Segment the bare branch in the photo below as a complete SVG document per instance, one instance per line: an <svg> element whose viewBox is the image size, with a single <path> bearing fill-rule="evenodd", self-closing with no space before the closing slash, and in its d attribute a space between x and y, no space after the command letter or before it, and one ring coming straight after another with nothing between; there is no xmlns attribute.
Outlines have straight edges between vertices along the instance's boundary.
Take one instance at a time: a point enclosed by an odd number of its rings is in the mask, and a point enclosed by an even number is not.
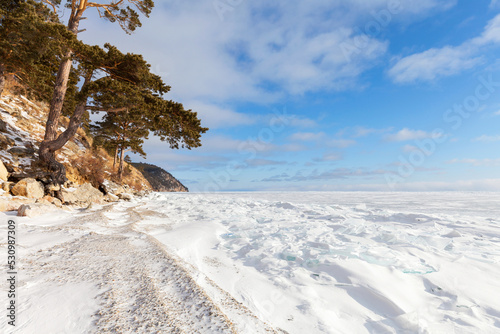
<svg viewBox="0 0 500 334"><path fill-rule="evenodd" d="M118 6L125 1L123 0L119 0L118 2L114 3L113 2L108 4L100 4L92 2L88 3L87 2L87 7L104 8L106 8Z"/></svg>
<svg viewBox="0 0 500 334"><path fill-rule="evenodd" d="M129 108L130 107L112 108L113 109L105 108L101 108L93 106L86 106L86 109L93 111L104 111L110 113L116 113L128 110Z"/></svg>
<svg viewBox="0 0 500 334"><path fill-rule="evenodd" d="M56 5L49 0L42 0L42 2L50 6L51 7L52 7L53 12L56 13L57 13L57 10Z"/></svg>

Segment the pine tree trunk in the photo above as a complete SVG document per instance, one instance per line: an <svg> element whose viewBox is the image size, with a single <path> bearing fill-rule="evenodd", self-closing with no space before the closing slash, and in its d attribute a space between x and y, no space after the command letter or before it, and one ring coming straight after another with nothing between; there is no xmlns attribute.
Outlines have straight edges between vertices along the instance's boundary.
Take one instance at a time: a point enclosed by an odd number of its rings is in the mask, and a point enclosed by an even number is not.
<svg viewBox="0 0 500 334"><path fill-rule="evenodd" d="M5 86L5 82L4 69L5 71L4 65L3 63L0 63L0 97L2 94Z"/></svg>
<svg viewBox="0 0 500 334"><path fill-rule="evenodd" d="M121 182L123 172L123 168L124 154L125 150L124 147L121 147L120 154L120 160L118 173L118 177Z"/></svg>
<svg viewBox="0 0 500 334"><path fill-rule="evenodd" d="M72 61L71 59L72 53L69 49L65 55L59 67L58 73L57 73L53 96L50 105L50 109L48 117L46 124L46 130L44 138L44 141L48 141L56 139L58 125L61 114L65 96L67 90L67 86L72 65Z"/></svg>
<svg viewBox="0 0 500 334"><path fill-rule="evenodd" d="M61 115L65 96L72 66L72 60L71 58L73 54L71 50L67 50L63 57L59 67L55 82L54 91L50 106L49 113L46 125L46 130L44 138L44 141L54 140L57 134L58 122ZM79 23L82 14L84 12L71 15L68 24L68 30L76 35L78 31Z"/></svg>
<svg viewBox="0 0 500 334"><path fill-rule="evenodd" d="M39 158L42 162L52 174L53 181L56 183L63 183L67 180L65 175L66 171L64 166L55 159L55 152L62 147L73 136L80 125L82 116L85 111L86 99L77 106L71 119L68 128L61 135L57 136L57 132L59 120L62 113L62 109L72 66L72 53L69 49L63 56L55 81L54 91L50 106L48 118L46 124L46 130L44 138L39 149ZM78 31L79 22L84 11L84 9L71 14L68 24L68 30L76 35ZM87 77L85 81L84 86L91 78Z"/></svg>
<svg viewBox="0 0 500 334"><path fill-rule="evenodd" d="M42 161L46 163L49 171L53 173L53 182L61 184L66 182L66 170L63 164L56 161L55 156L55 152L63 147L76 133L81 124L81 121L86 109L86 98L85 101L81 101L77 106L74 113L69 122L68 128L55 139L50 141L43 141L40 146L39 151L39 156Z"/></svg>
<svg viewBox="0 0 500 334"><path fill-rule="evenodd" d="M113 163L113 171L114 171L116 164L116 163L118 159L118 145L115 147L115 151Z"/></svg>

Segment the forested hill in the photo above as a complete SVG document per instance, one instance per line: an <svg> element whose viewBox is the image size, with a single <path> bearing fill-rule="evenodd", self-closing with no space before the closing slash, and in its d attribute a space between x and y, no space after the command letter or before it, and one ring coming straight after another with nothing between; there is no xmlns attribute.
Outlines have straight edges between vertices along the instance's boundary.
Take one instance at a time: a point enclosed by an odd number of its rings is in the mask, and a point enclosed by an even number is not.
<svg viewBox="0 0 500 334"><path fill-rule="evenodd" d="M168 172L161 168L157 166L151 164L143 163L131 163L135 168L141 172L148 181L152 187L154 191L163 192L188 192L188 188L186 187L179 181Z"/></svg>

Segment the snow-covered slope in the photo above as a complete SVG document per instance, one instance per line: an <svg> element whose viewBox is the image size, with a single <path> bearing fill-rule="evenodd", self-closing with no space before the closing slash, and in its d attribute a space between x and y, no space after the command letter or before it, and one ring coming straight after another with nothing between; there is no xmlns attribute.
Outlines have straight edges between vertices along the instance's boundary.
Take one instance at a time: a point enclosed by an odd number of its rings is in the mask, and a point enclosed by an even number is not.
<svg viewBox="0 0 500 334"><path fill-rule="evenodd" d="M15 172L22 173L30 172L32 163L37 157L37 152L45 131L45 124L47 117L47 106L41 103L35 104L23 96L17 96L6 94L0 98L0 120L5 123L6 127L5 131L0 131L0 141L3 145L0 148L0 159L10 168ZM91 146L86 136L80 130L72 140L67 143L58 153L58 160L67 164L69 163L69 157L73 156L78 152L83 153ZM61 125L59 131L63 131L66 129Z"/></svg>

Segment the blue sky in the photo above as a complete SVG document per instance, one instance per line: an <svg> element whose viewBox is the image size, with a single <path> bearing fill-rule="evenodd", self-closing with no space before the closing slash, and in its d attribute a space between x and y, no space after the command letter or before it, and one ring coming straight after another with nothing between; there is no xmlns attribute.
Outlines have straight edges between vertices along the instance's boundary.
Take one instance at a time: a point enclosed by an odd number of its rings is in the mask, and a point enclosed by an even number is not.
<svg viewBox="0 0 500 334"><path fill-rule="evenodd" d="M172 150L157 139L150 139L145 146L149 162L167 169L194 191L285 190L500 190L500 1L409 0L335 1L192 0L188 1L157 1L151 19L143 19L143 26L129 37L115 25L98 19L95 13L86 13L88 20L82 22L82 39L95 45L110 41L125 51L141 53L172 88L167 96L198 112L203 124L211 129L202 139L203 147L191 150Z"/></svg>

